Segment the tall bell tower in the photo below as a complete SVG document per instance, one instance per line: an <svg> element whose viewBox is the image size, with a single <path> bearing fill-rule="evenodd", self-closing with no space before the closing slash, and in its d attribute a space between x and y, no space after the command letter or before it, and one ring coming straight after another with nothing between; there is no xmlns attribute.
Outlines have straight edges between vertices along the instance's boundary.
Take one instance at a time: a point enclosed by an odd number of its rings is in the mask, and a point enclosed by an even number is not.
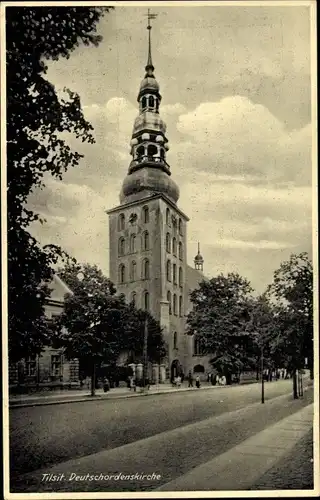
<svg viewBox="0 0 320 500"><path fill-rule="evenodd" d="M177 368L182 360L185 341L183 337L185 329L185 295L187 223L189 219L178 207L179 189L171 176L171 170L166 158L169 148L165 124L160 115L161 94L159 85L155 77L151 51L151 21L156 15L148 13L148 54L144 77L141 83L137 99L140 112L134 122L130 145L130 152L132 159L120 193L120 204L107 212L109 216L110 265L110 279L115 283L118 293L125 294L127 301L132 302L139 308L147 309L162 325L167 346L168 357L166 363L169 368L175 360Z"/></svg>

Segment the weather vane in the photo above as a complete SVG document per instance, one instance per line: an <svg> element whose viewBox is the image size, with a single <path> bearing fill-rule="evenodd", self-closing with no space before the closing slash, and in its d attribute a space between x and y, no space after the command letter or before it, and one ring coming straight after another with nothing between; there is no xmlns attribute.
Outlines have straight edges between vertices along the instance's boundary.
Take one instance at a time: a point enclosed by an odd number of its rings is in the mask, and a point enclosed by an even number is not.
<svg viewBox="0 0 320 500"><path fill-rule="evenodd" d="M150 23L151 20L156 19L157 15L157 14L152 13L151 14L150 9L148 9L148 12L147 16L148 20L148 24L147 29L150 30L152 29L152 27Z"/></svg>

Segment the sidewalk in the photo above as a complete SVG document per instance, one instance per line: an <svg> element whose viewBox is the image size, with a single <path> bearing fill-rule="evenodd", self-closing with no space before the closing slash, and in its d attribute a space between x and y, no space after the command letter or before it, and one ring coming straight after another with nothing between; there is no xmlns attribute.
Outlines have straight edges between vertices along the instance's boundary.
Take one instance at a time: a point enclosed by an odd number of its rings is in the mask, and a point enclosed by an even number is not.
<svg viewBox="0 0 320 500"><path fill-rule="evenodd" d="M43 405L58 404L73 402L79 402L106 399L119 399L169 393L177 393L185 391L190 391L222 388L227 386L212 386L210 383L203 383L199 389L194 388L190 388L186 385L179 387L181 388L174 387L170 384L165 384L151 385L149 389L145 389L137 388L136 392L131 391L126 387L112 389L105 394L102 389L96 389L96 396L91 396L90 390L84 389L74 390L56 391L49 394L33 395L34 394L12 395L9 398L9 407L22 407Z"/></svg>
<svg viewBox="0 0 320 500"><path fill-rule="evenodd" d="M283 419L210 461L199 466L175 480L169 482L154 491L189 491L248 490L254 485L259 484L259 479L273 466L279 462L281 458L291 451L301 439L309 433L313 423L313 404L310 404L297 412Z"/></svg>

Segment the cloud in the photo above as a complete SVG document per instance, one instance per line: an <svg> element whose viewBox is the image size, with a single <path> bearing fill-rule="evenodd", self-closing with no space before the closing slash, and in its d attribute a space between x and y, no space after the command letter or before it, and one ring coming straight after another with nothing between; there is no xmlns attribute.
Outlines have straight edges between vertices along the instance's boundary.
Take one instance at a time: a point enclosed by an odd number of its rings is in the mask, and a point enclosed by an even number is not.
<svg viewBox="0 0 320 500"><path fill-rule="evenodd" d="M247 97L237 96L228 96L217 102L207 102L199 104L196 108L185 114L180 115L177 124L177 129L185 138L185 143L180 144L178 155L180 164L184 163L187 167L198 172L204 171L226 176L239 175L259 176L261 180L275 183L292 181L308 185L311 181L311 126L309 125L299 130L287 131L283 123L278 119L264 106L251 102Z"/></svg>

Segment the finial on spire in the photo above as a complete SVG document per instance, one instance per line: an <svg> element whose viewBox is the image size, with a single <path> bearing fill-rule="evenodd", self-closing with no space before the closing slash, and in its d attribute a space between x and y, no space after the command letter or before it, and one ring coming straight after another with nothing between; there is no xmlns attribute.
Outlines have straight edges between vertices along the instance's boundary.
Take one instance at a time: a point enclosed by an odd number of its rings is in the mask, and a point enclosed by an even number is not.
<svg viewBox="0 0 320 500"><path fill-rule="evenodd" d="M198 242L198 254L200 254L200 242Z"/></svg>
<svg viewBox="0 0 320 500"><path fill-rule="evenodd" d="M154 67L152 63L151 48L151 31L152 27L151 24L151 20L156 19L157 15L150 12L150 9L148 9L148 15L147 13L148 23L147 27L149 35L148 36L148 57L147 64L145 68L147 72L151 70L151 74L153 73Z"/></svg>

